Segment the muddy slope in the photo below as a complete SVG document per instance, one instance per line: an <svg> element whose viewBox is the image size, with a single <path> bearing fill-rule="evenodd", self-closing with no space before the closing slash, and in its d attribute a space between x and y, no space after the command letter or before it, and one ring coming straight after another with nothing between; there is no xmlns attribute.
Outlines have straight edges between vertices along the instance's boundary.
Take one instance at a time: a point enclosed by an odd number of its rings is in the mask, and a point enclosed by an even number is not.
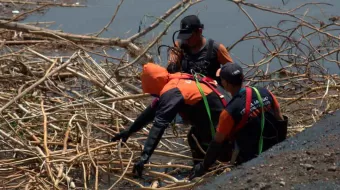
<svg viewBox="0 0 340 190"><path fill-rule="evenodd" d="M278 145L267 151L257 158L236 168L231 172L219 176L196 188L201 190L224 189L306 189L310 190L317 189L340 189L340 111L326 116L312 127L307 129L299 134L286 140Z"/></svg>

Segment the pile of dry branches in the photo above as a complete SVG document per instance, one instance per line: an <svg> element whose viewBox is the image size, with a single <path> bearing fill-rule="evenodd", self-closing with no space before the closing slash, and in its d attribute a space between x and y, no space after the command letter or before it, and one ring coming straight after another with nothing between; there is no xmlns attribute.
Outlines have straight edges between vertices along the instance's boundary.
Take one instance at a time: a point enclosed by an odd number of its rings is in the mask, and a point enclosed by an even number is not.
<svg viewBox="0 0 340 190"><path fill-rule="evenodd" d="M1 148L0 154L1 186L6 188L45 189L87 188L91 189L106 188L112 189L130 182L129 186L136 185L140 187L149 186L157 187L158 182L167 184L171 187L187 185L185 181L179 180L171 175L181 170L188 170L192 167L181 164L191 159L188 146L184 143L177 140L186 136L171 134L165 135L154 155L166 156L167 165L162 162L146 165L146 180L134 180L131 174L131 168L135 159L139 156L148 132L148 127L130 138L128 142L110 143L110 139L117 133L131 124L135 118L145 107L144 103L149 104L151 100L149 94L141 94L139 77L140 63L153 60L147 51L156 44L165 33L168 27L183 13L195 3L186 1L184 8L182 2L169 9L162 17L143 30L127 39L113 39L98 37L113 21L118 9L109 23L98 33L90 36L64 33L28 24L22 24L12 21L0 20L0 24L2 40L0 44L1 52L0 61L1 69L0 122L2 126L0 130ZM183 9L172 18L162 33L146 46L138 46L135 42L161 23L161 22L180 8ZM105 50L98 51L112 46L117 46L125 49L126 53L119 58L108 55ZM52 56L50 51L58 48L75 51L69 56ZM160 170L176 169L167 174L155 171ZM104 58L101 62L97 62L93 59L93 55ZM129 62L128 57L134 58ZM187 127L180 130L185 131Z"/></svg>
<svg viewBox="0 0 340 190"><path fill-rule="evenodd" d="M119 5L108 25L94 35L81 35L64 33L26 24L21 24L11 21L0 20L1 37L0 48L0 126L0 186L8 188L31 189L58 189L75 188L96 189L126 187L183 189L193 187L195 182L186 182L184 173L192 168L186 164L191 160L190 152L185 140L187 127L169 128L151 159L152 163L146 165L145 179L134 179L131 172L134 161L140 154L150 126L137 133L126 142L110 142L112 136L130 125L138 114L151 102L148 94L141 94L139 77L141 64L154 60L148 51L156 45L172 23L191 6L201 1L182 1L169 9L166 13L148 27L127 39L115 39L98 37L113 21L123 0ZM230 52L240 43L246 43L252 40L262 42L258 51L248 52L263 56L260 60L244 64L241 59L236 60L244 65L247 72L247 84L265 86L272 90L279 100L284 113L290 117L290 132L299 131L317 121L323 115L339 108L339 86L340 79L337 74L330 74L326 68L338 68L339 64L338 56L340 49L338 44L339 38L336 34L340 28L336 18L325 21L310 17L306 11L303 16L294 12L299 9L317 4L308 3L291 10L282 10L239 1L232 1L244 12L254 26L254 30L246 34L229 47ZM243 7L248 7L285 16L289 19L280 21L277 26L259 27ZM166 23L164 30L148 44L137 44L138 40L156 27L178 10L178 13ZM105 50L96 51L102 47L117 46L126 49L121 58L108 55ZM60 47L73 50L71 56L53 56L47 51ZM228 166L222 164L215 167L209 175L221 170L229 171ZM94 61L93 55L101 57L100 61ZM21 39L12 38L20 32ZM128 57L134 58L129 61Z"/></svg>
<svg viewBox="0 0 340 190"><path fill-rule="evenodd" d="M43 189L73 187L98 187L99 180L103 180L103 174L108 174L122 170L124 174L132 172L127 170L131 165L132 159L137 158L142 147L142 141L132 138L127 144L108 143L113 135L125 128L144 107L143 102L137 99L149 97L147 94L132 94L106 72L109 68L97 63L85 52L81 50L76 52L64 61L59 58L52 58L42 55L28 47L17 53L7 54L0 57L1 73L1 127L0 131L1 137L1 170L2 186L10 188L21 187L31 188L36 187ZM169 152L156 151L156 153L185 159L190 159L190 157L180 154ZM153 167L172 167L189 169L191 167L176 165L156 165ZM145 129L141 133L139 140L143 140L149 130ZM174 135L168 135L164 140L167 144L172 143L168 138L174 138ZM174 147L186 148L187 146L180 144ZM153 171L152 175L166 176ZM129 74L135 74L132 69ZM169 176L171 180L179 181ZM93 177L94 184L90 182ZM113 175L118 176L119 172ZM129 180L125 175L124 179Z"/></svg>

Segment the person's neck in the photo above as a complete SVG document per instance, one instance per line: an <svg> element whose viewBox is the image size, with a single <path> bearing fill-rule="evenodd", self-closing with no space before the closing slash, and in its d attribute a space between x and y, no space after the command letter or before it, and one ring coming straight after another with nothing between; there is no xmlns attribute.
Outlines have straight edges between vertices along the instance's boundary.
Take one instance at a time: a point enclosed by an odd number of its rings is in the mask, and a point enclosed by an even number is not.
<svg viewBox="0 0 340 190"><path fill-rule="evenodd" d="M206 43L206 39L203 37L201 37L197 44L191 48L191 52L194 53L196 53L200 51L205 44Z"/></svg>
<svg viewBox="0 0 340 190"><path fill-rule="evenodd" d="M239 94L239 92L243 86L236 86L238 87L234 87L233 90L232 88L230 92L232 96L235 96L238 92Z"/></svg>

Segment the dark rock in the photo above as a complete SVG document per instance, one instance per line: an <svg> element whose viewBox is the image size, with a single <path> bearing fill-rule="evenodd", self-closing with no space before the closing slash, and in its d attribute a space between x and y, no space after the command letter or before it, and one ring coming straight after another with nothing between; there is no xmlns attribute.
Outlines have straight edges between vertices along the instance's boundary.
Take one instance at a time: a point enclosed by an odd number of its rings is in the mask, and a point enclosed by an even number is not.
<svg viewBox="0 0 340 190"><path fill-rule="evenodd" d="M335 172L337 170L337 166L332 166L328 168L328 172L329 171Z"/></svg>
<svg viewBox="0 0 340 190"><path fill-rule="evenodd" d="M301 164L299 165L307 169L308 170L315 169L315 167L313 165L309 164Z"/></svg>
<svg viewBox="0 0 340 190"><path fill-rule="evenodd" d="M260 190L265 190L271 188L271 185L267 183L261 182L260 183L256 183L256 184Z"/></svg>

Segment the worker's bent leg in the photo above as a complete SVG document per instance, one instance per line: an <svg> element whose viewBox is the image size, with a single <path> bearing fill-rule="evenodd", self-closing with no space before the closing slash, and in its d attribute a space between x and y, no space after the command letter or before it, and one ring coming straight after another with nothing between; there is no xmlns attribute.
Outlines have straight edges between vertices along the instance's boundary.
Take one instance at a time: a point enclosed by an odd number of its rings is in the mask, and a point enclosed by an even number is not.
<svg viewBox="0 0 340 190"><path fill-rule="evenodd" d="M196 160L199 159L203 160L205 155L200 149L197 143L194 139L192 135L194 134L193 132L193 128L191 128L187 136L188 142L189 145L192 153L193 161L195 165L202 161ZM205 151L207 150L207 146L203 145L200 145L203 150Z"/></svg>
<svg viewBox="0 0 340 190"><path fill-rule="evenodd" d="M231 160L233 148L233 144L228 141L224 141L222 146L221 151L218 158L217 159L222 162L229 162Z"/></svg>

